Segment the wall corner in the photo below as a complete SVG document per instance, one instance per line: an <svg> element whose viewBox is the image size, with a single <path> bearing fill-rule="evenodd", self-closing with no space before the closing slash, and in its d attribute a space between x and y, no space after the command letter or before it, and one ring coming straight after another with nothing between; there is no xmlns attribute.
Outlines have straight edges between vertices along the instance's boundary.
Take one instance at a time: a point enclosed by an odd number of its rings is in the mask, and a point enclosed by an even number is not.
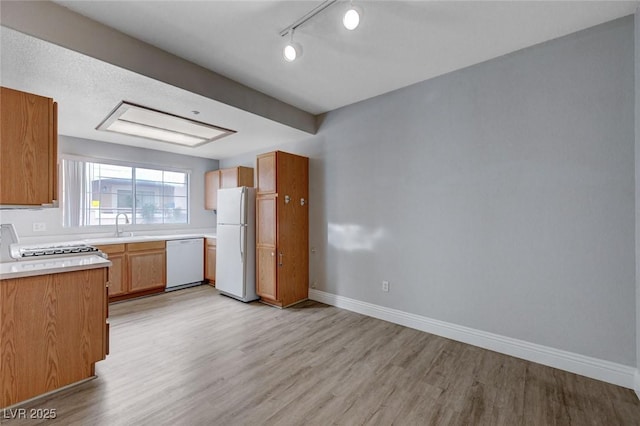
<svg viewBox="0 0 640 426"><path fill-rule="evenodd" d="M635 157L635 239L636 241L635 246L636 278L635 276L636 288L636 368L634 387L636 394L640 400L640 7L638 7L634 15L634 46L635 58L634 62L635 66L635 109L634 113L635 125L635 139L634 143Z"/></svg>

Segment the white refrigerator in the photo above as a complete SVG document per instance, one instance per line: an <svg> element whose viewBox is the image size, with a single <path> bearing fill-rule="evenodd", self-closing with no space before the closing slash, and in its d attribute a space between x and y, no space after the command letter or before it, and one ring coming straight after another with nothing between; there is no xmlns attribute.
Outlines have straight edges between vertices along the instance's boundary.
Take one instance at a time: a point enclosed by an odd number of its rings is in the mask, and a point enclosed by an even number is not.
<svg viewBox="0 0 640 426"><path fill-rule="evenodd" d="M255 276L255 255L256 251L255 232L255 188L239 187L237 188L219 189L217 199L217 231L216 254L216 288L223 294L245 302L250 302L259 298L256 293Z"/></svg>

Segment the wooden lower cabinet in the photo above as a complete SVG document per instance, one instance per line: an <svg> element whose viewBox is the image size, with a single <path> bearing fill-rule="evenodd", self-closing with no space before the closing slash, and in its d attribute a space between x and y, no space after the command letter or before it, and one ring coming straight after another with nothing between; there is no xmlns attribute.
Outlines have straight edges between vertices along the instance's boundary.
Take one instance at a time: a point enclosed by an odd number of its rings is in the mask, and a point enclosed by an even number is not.
<svg viewBox="0 0 640 426"><path fill-rule="evenodd" d="M216 238L206 238L205 255L205 278L211 285L215 286L216 268Z"/></svg>
<svg viewBox="0 0 640 426"><path fill-rule="evenodd" d="M105 252L112 263L109 282L109 301L117 301L145 295L163 292L166 287L166 258L165 241L146 242L97 246L101 251Z"/></svg>
<svg viewBox="0 0 640 426"><path fill-rule="evenodd" d="M105 359L108 349L108 311L106 291L108 268L101 268L12 279L0 280L0 409L94 376L95 362Z"/></svg>
<svg viewBox="0 0 640 426"><path fill-rule="evenodd" d="M257 271L256 282L257 292L261 297L275 301L279 300L277 291L276 278L276 261L277 257L275 251L275 247L258 247L256 259Z"/></svg>
<svg viewBox="0 0 640 426"><path fill-rule="evenodd" d="M112 262L112 264L109 270L109 280L108 284L109 296L110 298L124 294L128 291L126 284L128 280L127 275L125 251L126 249L125 244L111 244L113 245L98 246L99 249L108 255L108 259Z"/></svg>
<svg viewBox="0 0 640 426"><path fill-rule="evenodd" d="M156 242L148 242L127 244L127 268L129 276L129 290L133 293L166 287L166 262L165 241L158 241Z"/></svg>

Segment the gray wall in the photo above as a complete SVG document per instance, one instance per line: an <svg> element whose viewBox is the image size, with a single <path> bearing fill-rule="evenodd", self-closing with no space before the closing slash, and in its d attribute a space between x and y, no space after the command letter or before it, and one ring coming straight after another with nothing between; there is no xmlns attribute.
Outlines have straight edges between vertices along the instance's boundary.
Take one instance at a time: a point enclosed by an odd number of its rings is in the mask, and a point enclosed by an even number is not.
<svg viewBox="0 0 640 426"><path fill-rule="evenodd" d="M331 112L325 117L317 136L277 148L311 157L310 243L318 252L311 256L310 280L319 290L494 333L631 366L636 366L636 297L634 245L634 17L627 17ZM255 164L255 153L221 161L221 167ZM381 293L381 280L390 280L390 293Z"/></svg>
<svg viewBox="0 0 640 426"><path fill-rule="evenodd" d="M190 183L190 222L189 226L181 225L139 225L127 227L130 230L181 230L209 228L215 228L215 216L213 212L204 210L204 175L206 171L218 169L218 160L214 160L171 153L71 137L60 135L59 140L59 152L61 156L67 154L100 159L107 159L191 170ZM62 228L62 208L49 208L30 210L4 210L0 211L2 223L14 223L18 234L22 238L69 234L102 233L111 231L108 227L103 227ZM42 222L46 224L47 231L43 232L33 232L32 222Z"/></svg>

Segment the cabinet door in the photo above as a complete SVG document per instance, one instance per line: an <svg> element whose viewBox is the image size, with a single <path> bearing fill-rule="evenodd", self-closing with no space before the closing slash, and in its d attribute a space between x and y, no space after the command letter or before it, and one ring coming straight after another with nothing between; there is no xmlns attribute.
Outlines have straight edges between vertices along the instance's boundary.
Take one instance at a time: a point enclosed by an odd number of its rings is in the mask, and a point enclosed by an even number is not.
<svg viewBox="0 0 640 426"><path fill-rule="evenodd" d="M277 198L275 194L269 194L265 195L259 195L256 199L256 278L257 294L262 297L277 300L278 295L277 286L277 272L276 267L278 255L277 250L276 206Z"/></svg>
<svg viewBox="0 0 640 426"><path fill-rule="evenodd" d="M128 291L128 285L125 250L125 244L111 244L107 245L99 245L95 247L108 255L108 260L112 261L112 265L109 269L109 283L108 294L110 298L116 296L127 293Z"/></svg>
<svg viewBox="0 0 640 426"><path fill-rule="evenodd" d="M260 195L256 197L256 245L275 248L277 243L276 238L276 216L277 212L276 207L277 198L275 194L269 194L265 195Z"/></svg>
<svg viewBox="0 0 640 426"><path fill-rule="evenodd" d="M205 173L205 210L217 210L217 191L220 187L220 173L219 169L214 171L210 171Z"/></svg>
<svg viewBox="0 0 640 426"><path fill-rule="evenodd" d="M152 251L131 252L127 254L127 261L129 272L129 278L130 290L134 292L166 286L165 271L165 250L156 250Z"/></svg>
<svg viewBox="0 0 640 426"><path fill-rule="evenodd" d="M0 323L0 347L4 351L0 361L2 376L0 383L0 407L6 407L92 376L94 363L105 358L104 347L106 315L105 304L106 268L85 270L4 280L0 281L0 309L3 319Z"/></svg>
<svg viewBox="0 0 640 426"><path fill-rule="evenodd" d="M239 166L237 174L238 178L237 186L254 187L254 169L247 167Z"/></svg>
<svg viewBox="0 0 640 426"><path fill-rule="evenodd" d="M1 177L0 182L0 204L11 205L39 205L52 203L56 196L57 182L57 145L56 106L52 99L2 87L0 95L2 153L0 160Z"/></svg>
<svg viewBox="0 0 640 426"><path fill-rule="evenodd" d="M215 284L216 268L216 248L215 239L212 244L209 239L207 239L206 252L205 273L205 277L211 284Z"/></svg>
<svg viewBox="0 0 640 426"><path fill-rule="evenodd" d="M238 186L238 169L234 167L235 168L220 169L220 188L233 188Z"/></svg>
<svg viewBox="0 0 640 426"><path fill-rule="evenodd" d="M272 193L276 191L276 152L266 153L257 157L257 193Z"/></svg>
<svg viewBox="0 0 640 426"><path fill-rule="evenodd" d="M109 297L117 296L128 292L127 283L126 267L125 262L126 262L124 253L120 254L113 254L109 255L109 260L113 263L109 270Z"/></svg>
<svg viewBox="0 0 640 426"><path fill-rule="evenodd" d="M278 299L276 268L277 257L275 248L263 247L258 247L256 253L256 291L259 296L277 301Z"/></svg>

